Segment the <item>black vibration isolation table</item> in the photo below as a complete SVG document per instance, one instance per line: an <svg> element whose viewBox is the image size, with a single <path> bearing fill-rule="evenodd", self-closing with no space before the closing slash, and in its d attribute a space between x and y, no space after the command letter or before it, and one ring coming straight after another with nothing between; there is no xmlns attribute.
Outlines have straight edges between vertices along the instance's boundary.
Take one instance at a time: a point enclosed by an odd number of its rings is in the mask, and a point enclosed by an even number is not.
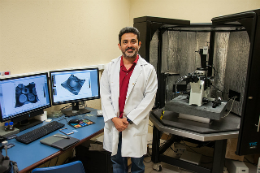
<svg viewBox="0 0 260 173"><path fill-rule="evenodd" d="M18 167L19 169L19 173L24 173L29 171L54 158L65 152L65 151L40 143L40 140L53 135L57 133L64 134L57 130L43 137L28 144L26 144L19 142L15 139L8 140L8 143L12 143L16 145L15 146L7 150L10 160L17 162ZM52 121L57 121L65 124L65 127L70 131L75 132L69 136L76 138L81 141L66 150L69 150L94 137L103 132L104 125L104 121L103 117L97 117L97 110L89 107L87 109L92 111L90 113L69 117L62 116L58 118L53 119ZM68 124L69 120L75 118L84 119L88 119L94 122L94 124L76 129ZM29 131L42 126L48 122L44 122L40 124L18 133L17 136L19 136ZM5 151L3 149L2 153L5 155Z"/></svg>
<svg viewBox="0 0 260 173"><path fill-rule="evenodd" d="M211 133L199 133L188 129L189 127L194 128L193 124L189 124L189 120L178 122L177 118L170 118L175 126L168 125L164 123L169 121L163 122L160 118L161 110L157 109L150 112L150 121L154 124L153 129L152 154L152 161L154 164L154 168L158 171L162 169L160 162L166 163L189 170L193 172L202 173L221 173L223 172L225 157L227 143L227 139L237 138L239 133L239 127L240 117L235 116L231 114L227 119L223 119L225 125L232 124L234 125L230 120L235 121L235 125L238 128L228 131L223 131ZM179 137L187 139L204 142L208 142L213 141L215 142L213 161L211 169L182 160L168 156L163 154L174 142L179 142ZM163 132L171 134L171 138L166 141L164 145L160 146L160 139ZM202 127L207 129L207 126Z"/></svg>

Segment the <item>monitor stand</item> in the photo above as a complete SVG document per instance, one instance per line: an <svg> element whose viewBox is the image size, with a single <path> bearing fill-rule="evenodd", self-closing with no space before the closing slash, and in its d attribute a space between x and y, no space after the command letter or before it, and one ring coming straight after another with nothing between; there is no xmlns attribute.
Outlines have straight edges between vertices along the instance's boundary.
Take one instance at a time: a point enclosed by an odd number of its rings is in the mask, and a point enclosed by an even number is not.
<svg viewBox="0 0 260 173"><path fill-rule="evenodd" d="M44 121L42 121L32 118L38 115L44 114L44 113L43 109L41 109L27 114L25 114L25 115L13 118L12 121L16 124L13 126L17 128L21 131L22 131L37 125L43 122Z"/></svg>
<svg viewBox="0 0 260 173"><path fill-rule="evenodd" d="M76 103L72 103L72 108L70 108L62 110L61 111L65 116L66 117L77 116L75 115L85 114L91 112L90 110L83 108L80 109L79 107L79 103L77 101Z"/></svg>
<svg viewBox="0 0 260 173"><path fill-rule="evenodd" d="M23 121L22 121L14 125L16 126L13 126L17 128L21 131L22 131L37 125L42 123L44 122L36 119L28 119Z"/></svg>

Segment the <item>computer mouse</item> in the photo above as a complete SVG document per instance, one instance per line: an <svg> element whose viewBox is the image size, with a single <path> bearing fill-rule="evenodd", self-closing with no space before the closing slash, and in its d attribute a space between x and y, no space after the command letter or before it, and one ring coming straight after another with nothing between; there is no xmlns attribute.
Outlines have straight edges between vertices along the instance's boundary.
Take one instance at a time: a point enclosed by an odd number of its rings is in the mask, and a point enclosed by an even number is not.
<svg viewBox="0 0 260 173"><path fill-rule="evenodd" d="M79 123L80 121L80 119L72 119L68 122L71 123Z"/></svg>

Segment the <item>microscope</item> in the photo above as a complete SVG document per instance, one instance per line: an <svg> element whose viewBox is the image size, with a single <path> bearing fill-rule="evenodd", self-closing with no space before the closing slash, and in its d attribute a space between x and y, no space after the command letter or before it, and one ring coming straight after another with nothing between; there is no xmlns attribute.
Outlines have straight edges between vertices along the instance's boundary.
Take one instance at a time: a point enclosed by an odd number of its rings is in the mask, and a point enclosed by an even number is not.
<svg viewBox="0 0 260 173"><path fill-rule="evenodd" d="M211 79L207 77L207 73L206 75L207 69L203 68L197 68L197 70L192 74L188 74L186 81L187 85L189 82L191 87L189 99L189 105L195 105L200 106L204 103L206 103L210 101L214 101L214 99L210 97L211 94L210 89L211 83Z"/></svg>
<svg viewBox="0 0 260 173"><path fill-rule="evenodd" d="M211 97L211 89L213 81L213 77L210 75L208 75L208 67L212 67L207 64L208 47L206 46L198 51L194 51L199 53L201 60L201 66L191 73L189 73L178 78L175 84L175 97L171 100L166 103L164 110L168 111L172 111L178 114L178 118L182 119L186 119L209 124L213 121L210 120L220 120L221 118L226 116L225 108L227 102L223 102L220 98L215 98ZM186 87L179 91L176 90L179 88L181 89L181 83L185 82ZM190 83L190 88L188 91L187 86ZM178 84L180 85L178 88Z"/></svg>
<svg viewBox="0 0 260 173"><path fill-rule="evenodd" d="M194 105L201 106L205 103L212 101L213 103L212 107L214 108L221 104L221 100L220 98L216 99L211 97L211 92L212 78L207 76L207 71L208 71L206 58L208 53L208 47L204 45L203 49L198 50L200 51L194 51L199 53L201 58L201 67L197 68L196 71L187 75L182 76L179 80L176 81L175 90L176 92L177 90L177 84L183 81L186 81L186 85L190 83L191 89L188 97L189 101L189 105Z"/></svg>

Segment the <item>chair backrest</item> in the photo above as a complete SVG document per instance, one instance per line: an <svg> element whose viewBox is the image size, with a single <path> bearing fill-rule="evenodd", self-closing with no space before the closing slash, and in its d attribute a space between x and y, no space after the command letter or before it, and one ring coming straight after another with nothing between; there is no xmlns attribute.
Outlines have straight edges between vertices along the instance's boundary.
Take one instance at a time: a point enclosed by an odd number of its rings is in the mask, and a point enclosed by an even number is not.
<svg viewBox="0 0 260 173"><path fill-rule="evenodd" d="M81 161L75 161L73 162L72 162L65 164L57 166L48 167L40 168L36 168L32 170L32 173L85 173L85 171L83 165Z"/></svg>

